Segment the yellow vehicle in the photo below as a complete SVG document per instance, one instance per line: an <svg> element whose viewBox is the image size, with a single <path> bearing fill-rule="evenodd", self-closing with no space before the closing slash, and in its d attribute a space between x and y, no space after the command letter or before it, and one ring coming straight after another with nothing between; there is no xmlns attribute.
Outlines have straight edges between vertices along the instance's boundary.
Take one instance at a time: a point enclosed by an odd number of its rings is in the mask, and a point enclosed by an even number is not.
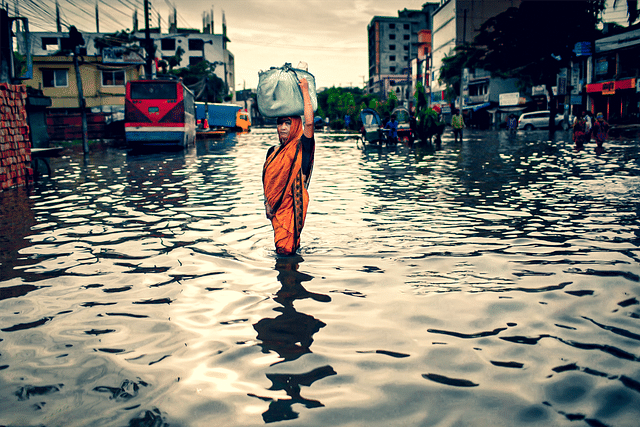
<svg viewBox="0 0 640 427"><path fill-rule="evenodd" d="M241 109L237 111L236 120L236 127L241 129L243 132L247 132L250 130L251 124L251 119L249 114L245 109Z"/></svg>

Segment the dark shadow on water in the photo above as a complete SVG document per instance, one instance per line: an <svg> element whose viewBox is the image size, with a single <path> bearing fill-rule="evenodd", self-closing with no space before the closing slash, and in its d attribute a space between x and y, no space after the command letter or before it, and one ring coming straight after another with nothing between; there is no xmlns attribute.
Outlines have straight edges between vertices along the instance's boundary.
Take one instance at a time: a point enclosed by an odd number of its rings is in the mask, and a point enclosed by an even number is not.
<svg viewBox="0 0 640 427"><path fill-rule="evenodd" d="M279 273L277 278L281 285L273 300L281 305L273 310L282 313L274 318L265 318L253 325L264 353L276 352L283 359L273 364L280 364L295 360L305 354L310 353L314 335L326 324L310 315L297 312L293 306L295 300L308 299L324 303L332 301L328 295L310 292L301 283L311 281L314 277L299 271L299 266L303 259L297 256L277 258L275 268ZM299 416L291 407L298 402L308 408L324 407L321 402L301 397L301 386L310 387L315 381L337 374L331 366L323 366L302 374L293 374L283 373L266 375L273 385L267 390L287 392L288 399L277 399L250 394L248 395L270 402L268 410L263 413L263 421L267 423L294 419Z"/></svg>
<svg viewBox="0 0 640 427"><path fill-rule="evenodd" d="M309 298L319 302L328 302L332 299L327 295L314 293L305 289L301 282L313 280L313 276L298 271L299 263L304 260L300 256L278 257L275 268L279 273L277 277L282 286L273 299L281 305L273 310L282 313L274 318L265 318L253 325L258 334L257 336L264 353L275 351L283 360L276 363L281 363L297 359L302 355L311 352L310 347L313 341L313 335L326 325L323 322L309 315L297 312L293 306L294 301Z"/></svg>

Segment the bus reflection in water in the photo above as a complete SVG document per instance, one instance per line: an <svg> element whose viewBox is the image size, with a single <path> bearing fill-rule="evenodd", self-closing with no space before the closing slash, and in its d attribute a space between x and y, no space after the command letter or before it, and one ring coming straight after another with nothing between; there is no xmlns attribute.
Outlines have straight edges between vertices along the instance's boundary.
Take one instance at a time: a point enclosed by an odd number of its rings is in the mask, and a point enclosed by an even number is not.
<svg viewBox="0 0 640 427"><path fill-rule="evenodd" d="M153 80L140 80L127 82L125 100L125 136L127 144L132 148L151 147L182 148L195 143L196 130L194 94L179 80L155 79Z"/></svg>

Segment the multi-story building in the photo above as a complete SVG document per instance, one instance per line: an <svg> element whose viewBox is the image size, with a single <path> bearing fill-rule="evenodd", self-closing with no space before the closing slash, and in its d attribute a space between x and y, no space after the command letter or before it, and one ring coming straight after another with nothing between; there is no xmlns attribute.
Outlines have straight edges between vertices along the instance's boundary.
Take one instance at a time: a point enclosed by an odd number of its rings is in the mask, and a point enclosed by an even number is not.
<svg viewBox="0 0 640 427"><path fill-rule="evenodd" d="M79 69L85 106L94 115L89 118L103 124L123 119L125 87L127 81L136 80L144 75L145 55L145 32L137 32L132 35L137 42L126 46L109 46L109 33L82 33L85 44L80 49L81 58ZM55 139L70 139L70 117L55 118L59 116L79 115L79 92L73 58L69 52L69 34L65 32L35 32L28 34L33 67L32 78L24 81L26 85L42 91L43 95L51 98L51 105L48 111L49 134ZM223 25L223 34L214 34L192 30L181 30L174 27L166 35L157 29L150 30L150 41L155 45L156 59L161 60L175 55L180 46L182 53L177 69L205 60L215 66L215 74L226 83L234 100L235 89L234 56L227 49L226 29ZM23 49L26 45L24 33L18 33L18 46ZM89 131L100 126L89 122ZM100 133L93 132L96 138L101 138ZM210 31L211 25L204 30Z"/></svg>
<svg viewBox="0 0 640 427"><path fill-rule="evenodd" d="M633 122L637 123L640 119L640 66L638 60L640 56L640 28L626 30L621 33L602 38L595 41L595 50L594 54L587 63L587 85L586 83L587 108L594 113L602 112L607 120L617 123Z"/></svg>
<svg viewBox="0 0 640 427"><path fill-rule="evenodd" d="M143 72L144 57L138 54L115 50L103 53L95 45L95 40L107 35L96 33L83 33L85 44L80 50L81 59L79 67L84 95L87 108L98 108L116 106L124 106L124 90L126 81L137 79ZM33 67L33 78L25 81L26 85L43 91L44 96L50 97L52 101L51 110L71 110L79 108L77 80L71 53L61 53L62 49L69 50L69 35L65 32L30 32L30 42ZM19 46L25 46L20 41Z"/></svg>
<svg viewBox="0 0 640 427"><path fill-rule="evenodd" d="M424 52L424 44L430 40L424 31L431 29L431 13L440 6L436 3L425 3L422 10L406 10L398 11L398 17L387 17L377 16L373 17L368 27L369 78L367 86L369 93L378 94L382 99L386 99L390 91L394 91L401 105L410 106L412 101L413 87L416 73L412 73L412 61L415 63L419 56L419 51Z"/></svg>
<svg viewBox="0 0 640 427"><path fill-rule="evenodd" d="M439 8L433 14L432 30L431 79L431 103L447 103L446 90L446 85L439 82L439 71L443 63L443 58L454 54L454 48L459 45L473 42L483 23L511 7L518 7L522 0L441 0ZM492 79L489 74L482 70L469 70L469 74L461 76L465 86L462 99L457 100L456 104L459 108L462 100L462 107L476 113L474 119L481 128L496 121L496 109L490 116L487 110L497 102L501 93L517 92L515 80Z"/></svg>
<svg viewBox="0 0 640 427"><path fill-rule="evenodd" d="M234 56L227 48L228 39L226 34L216 34L202 33L196 30L183 30L177 29L165 34L154 32L149 35L156 48L156 58L166 60L174 55L179 47L183 52L180 63L175 68L182 68L205 60L214 65L215 69L214 73L225 82L229 89L231 95L235 100L235 73ZM136 33L137 38L144 39L144 33Z"/></svg>

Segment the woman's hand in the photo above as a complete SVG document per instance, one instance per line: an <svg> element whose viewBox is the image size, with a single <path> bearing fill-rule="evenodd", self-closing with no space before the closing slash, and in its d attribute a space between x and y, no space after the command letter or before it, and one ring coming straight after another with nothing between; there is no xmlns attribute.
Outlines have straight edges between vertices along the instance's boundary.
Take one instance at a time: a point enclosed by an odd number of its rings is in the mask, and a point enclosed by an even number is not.
<svg viewBox="0 0 640 427"><path fill-rule="evenodd" d="M299 85L302 91L305 92L305 91L308 92L309 90L309 84L306 78L302 78L299 82Z"/></svg>

